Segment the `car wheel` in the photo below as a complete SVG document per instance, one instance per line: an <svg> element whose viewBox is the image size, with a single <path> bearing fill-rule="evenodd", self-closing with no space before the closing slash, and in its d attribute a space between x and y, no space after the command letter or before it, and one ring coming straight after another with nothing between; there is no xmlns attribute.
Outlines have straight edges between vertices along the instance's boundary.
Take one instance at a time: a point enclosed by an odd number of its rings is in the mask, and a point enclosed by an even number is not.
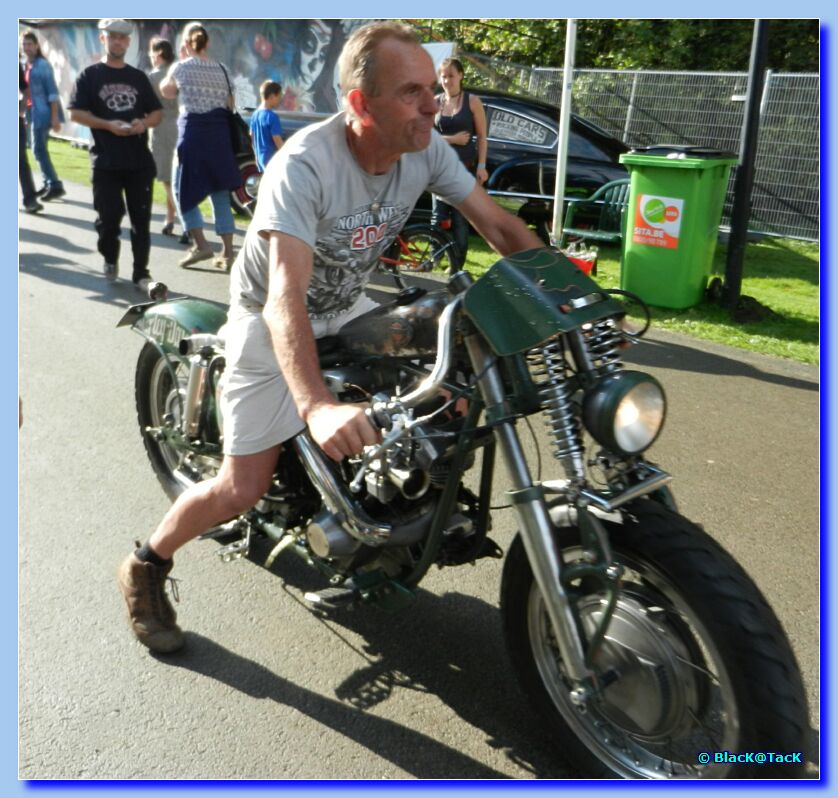
<svg viewBox="0 0 838 798"><path fill-rule="evenodd" d="M258 193L261 176L255 161L251 158L239 162L239 168L241 180L241 185L231 193L231 202L235 211L241 215L252 217L252 209Z"/></svg>

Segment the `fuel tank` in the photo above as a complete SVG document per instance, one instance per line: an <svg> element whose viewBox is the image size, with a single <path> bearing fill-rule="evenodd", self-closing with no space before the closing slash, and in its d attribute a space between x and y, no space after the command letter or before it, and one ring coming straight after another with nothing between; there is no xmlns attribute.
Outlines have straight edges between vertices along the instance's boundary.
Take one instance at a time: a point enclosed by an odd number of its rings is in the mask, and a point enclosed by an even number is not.
<svg viewBox="0 0 838 798"><path fill-rule="evenodd" d="M419 288L410 288L400 293L395 301L388 303L350 321L340 329L337 335L342 347L348 352L366 355L397 356L411 357L436 354L438 321L443 310L452 297L444 290L427 292Z"/></svg>

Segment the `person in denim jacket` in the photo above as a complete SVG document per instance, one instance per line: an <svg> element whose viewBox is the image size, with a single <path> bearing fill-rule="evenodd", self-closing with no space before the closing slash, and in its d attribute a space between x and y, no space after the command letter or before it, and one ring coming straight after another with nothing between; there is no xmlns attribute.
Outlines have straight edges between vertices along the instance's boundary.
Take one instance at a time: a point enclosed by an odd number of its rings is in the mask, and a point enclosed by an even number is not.
<svg viewBox="0 0 838 798"><path fill-rule="evenodd" d="M45 184L38 193L42 200L50 200L60 198L66 193L49 156L48 143L50 129L57 133L64 121L60 99L52 68L41 52L36 34L32 31L26 31L22 37L21 45L27 61L26 74L29 92L27 103L27 110L31 128L33 153L40 167Z"/></svg>

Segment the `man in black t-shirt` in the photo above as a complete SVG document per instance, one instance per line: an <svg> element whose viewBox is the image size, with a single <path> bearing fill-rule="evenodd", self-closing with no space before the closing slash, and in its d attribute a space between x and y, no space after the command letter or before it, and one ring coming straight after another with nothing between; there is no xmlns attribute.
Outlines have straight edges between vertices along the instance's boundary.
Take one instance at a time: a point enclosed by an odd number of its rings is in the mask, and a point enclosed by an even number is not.
<svg viewBox="0 0 838 798"><path fill-rule="evenodd" d="M132 24L122 19L104 19L99 22L100 38L106 52L101 61L84 69L76 80L69 105L72 121L91 128L94 143L90 151L91 158L94 207L97 213L98 250L104 258L104 275L111 283L117 279L118 269L120 227L126 208L130 219L134 285L145 293L150 281L148 267L150 247L150 226L153 182L156 173L153 158L148 147L147 130L158 125L162 117L162 106L145 73L125 63L125 54L130 43Z"/></svg>

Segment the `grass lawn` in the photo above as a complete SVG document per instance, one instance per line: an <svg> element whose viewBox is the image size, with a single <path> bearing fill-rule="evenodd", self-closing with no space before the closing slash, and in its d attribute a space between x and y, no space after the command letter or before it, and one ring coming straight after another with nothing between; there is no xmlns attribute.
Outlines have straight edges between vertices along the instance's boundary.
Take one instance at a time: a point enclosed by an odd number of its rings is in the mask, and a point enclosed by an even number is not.
<svg viewBox="0 0 838 798"><path fill-rule="evenodd" d="M683 311L652 308L653 326L756 352L778 356L812 364L819 363L819 244L785 239L765 239L747 245L743 274L742 293L755 299L772 310L776 317L741 325L732 321L727 311L716 305L705 303ZM63 179L82 184L90 184L89 153L62 141L51 140L50 153L57 170ZM619 288L619 247L600 247L597 280L605 288ZM484 273L498 258L480 238L471 238L467 267L475 277ZM714 269L723 275L727 248L721 244L716 251ZM165 205L165 195L161 184L154 182L154 202ZM212 213L206 201L200 207L206 218Z"/></svg>

